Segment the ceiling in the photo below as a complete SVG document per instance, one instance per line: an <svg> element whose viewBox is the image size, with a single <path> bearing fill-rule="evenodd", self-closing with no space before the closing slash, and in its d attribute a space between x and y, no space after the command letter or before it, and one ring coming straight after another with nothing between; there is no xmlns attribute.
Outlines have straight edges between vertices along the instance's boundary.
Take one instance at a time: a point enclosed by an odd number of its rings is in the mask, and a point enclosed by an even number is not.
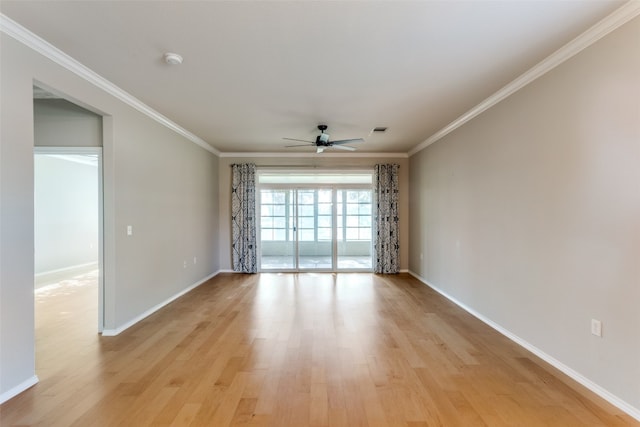
<svg viewBox="0 0 640 427"><path fill-rule="evenodd" d="M284 137L314 140L318 124L326 123L332 139L365 138L358 146L359 152L406 153L622 5L625 1L537 1L226 1L1 1L1 12L222 152L313 152L309 147L286 149ZM171 66L163 62L164 52L176 52L184 57L183 65ZM375 126L388 126L386 133L370 133Z"/></svg>

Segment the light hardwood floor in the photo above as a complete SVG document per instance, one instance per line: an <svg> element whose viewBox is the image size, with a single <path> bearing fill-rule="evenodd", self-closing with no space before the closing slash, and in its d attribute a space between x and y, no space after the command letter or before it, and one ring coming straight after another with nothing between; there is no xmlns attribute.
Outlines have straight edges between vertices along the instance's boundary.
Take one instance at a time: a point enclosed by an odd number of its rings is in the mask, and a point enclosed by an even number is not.
<svg viewBox="0 0 640 427"><path fill-rule="evenodd" d="M471 316L408 275L382 276L367 274L304 274L220 275L114 338L95 335L95 311L63 315L55 300L40 312L38 326L37 367L40 383L0 407L1 426L24 425L61 426L226 426L230 425L273 426L638 426L637 422ZM73 311L81 311L82 301L95 301L95 290L79 289L67 295Z"/></svg>

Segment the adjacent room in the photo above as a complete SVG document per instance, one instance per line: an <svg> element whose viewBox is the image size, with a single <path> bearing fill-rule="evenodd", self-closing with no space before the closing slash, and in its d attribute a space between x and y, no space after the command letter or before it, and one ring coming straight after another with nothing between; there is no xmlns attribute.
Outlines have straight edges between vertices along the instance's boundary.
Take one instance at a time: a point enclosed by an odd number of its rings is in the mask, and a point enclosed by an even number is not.
<svg viewBox="0 0 640 427"><path fill-rule="evenodd" d="M640 1L242 1L1 1L0 10L0 425L345 426L640 426L640 185Z"/></svg>

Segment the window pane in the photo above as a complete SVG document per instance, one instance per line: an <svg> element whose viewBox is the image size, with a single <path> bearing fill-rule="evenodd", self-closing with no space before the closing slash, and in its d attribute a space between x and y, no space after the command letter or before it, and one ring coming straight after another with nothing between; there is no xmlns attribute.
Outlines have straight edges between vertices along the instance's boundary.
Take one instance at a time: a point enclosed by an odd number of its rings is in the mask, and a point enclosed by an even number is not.
<svg viewBox="0 0 640 427"><path fill-rule="evenodd" d="M273 227L273 218L271 217L262 217L261 220L261 227L264 228L269 228Z"/></svg>
<svg viewBox="0 0 640 427"><path fill-rule="evenodd" d="M286 240L286 230L285 230L278 229L274 230L274 240L282 241Z"/></svg>
<svg viewBox="0 0 640 427"><path fill-rule="evenodd" d="M300 217L299 220L299 226L302 230L302 228L309 229L313 229L315 226L315 222L313 217Z"/></svg>
<svg viewBox="0 0 640 427"><path fill-rule="evenodd" d="M370 227L371 225L371 217L369 216L360 216L359 218L358 225L361 227Z"/></svg>
<svg viewBox="0 0 640 427"><path fill-rule="evenodd" d="M314 196L313 192L300 192L299 195L299 203L304 205L313 204L314 202Z"/></svg>
<svg viewBox="0 0 640 427"><path fill-rule="evenodd" d="M323 215L330 215L332 212L332 208L331 204L319 204L318 207L318 214Z"/></svg>
<svg viewBox="0 0 640 427"><path fill-rule="evenodd" d="M359 212L359 205L357 204L347 204L347 214L350 215L357 215Z"/></svg>
<svg viewBox="0 0 640 427"><path fill-rule="evenodd" d="M264 203L272 203L273 199L272 194L270 191L262 191L261 196L261 202Z"/></svg>
<svg viewBox="0 0 640 427"><path fill-rule="evenodd" d="M332 237L331 228L318 228L318 239L321 240L331 240Z"/></svg>
<svg viewBox="0 0 640 427"><path fill-rule="evenodd" d="M358 227L359 223L358 218L360 217L356 216L348 216L347 219L347 227Z"/></svg>
<svg viewBox="0 0 640 427"><path fill-rule="evenodd" d="M363 240L371 240L372 233L371 232L371 228L361 228L360 231L360 239Z"/></svg>
<svg viewBox="0 0 640 427"><path fill-rule="evenodd" d="M286 219L283 217L275 217L273 221L273 227L276 228L282 228L282 229L286 228Z"/></svg>
<svg viewBox="0 0 640 427"><path fill-rule="evenodd" d="M346 236L347 240L358 240L359 236L358 229L356 228L348 228L346 231Z"/></svg>
<svg viewBox="0 0 640 427"><path fill-rule="evenodd" d="M314 206L302 205L303 206L299 206L299 216L304 217L313 217L314 215Z"/></svg>
<svg viewBox="0 0 640 427"><path fill-rule="evenodd" d="M359 213L362 215L371 215L372 209L372 205L370 204L360 204L359 207Z"/></svg>
<svg viewBox="0 0 640 427"><path fill-rule="evenodd" d="M318 227L329 227L329 229L332 225L332 223L331 216L318 216Z"/></svg>
<svg viewBox="0 0 640 427"><path fill-rule="evenodd" d="M276 205L272 207L272 215L275 216L280 216L284 217L286 213L286 209L284 205Z"/></svg>
<svg viewBox="0 0 640 427"><path fill-rule="evenodd" d="M358 197L359 202L364 203L362 202L366 202L370 203L371 201L371 191L360 191Z"/></svg>
<svg viewBox="0 0 640 427"><path fill-rule="evenodd" d="M272 230L270 229L262 229L261 232L261 240L266 241L272 240Z"/></svg>
<svg viewBox="0 0 640 427"><path fill-rule="evenodd" d="M332 201L332 191L330 190L318 190L318 202L321 203L331 203Z"/></svg>
<svg viewBox="0 0 640 427"><path fill-rule="evenodd" d="M313 241L315 240L314 231L313 229L309 230L305 229L301 229L300 232L300 240L303 241Z"/></svg>
<svg viewBox="0 0 640 427"><path fill-rule="evenodd" d="M277 204L284 204L286 200L286 196L285 192L277 192L273 194L273 202Z"/></svg>

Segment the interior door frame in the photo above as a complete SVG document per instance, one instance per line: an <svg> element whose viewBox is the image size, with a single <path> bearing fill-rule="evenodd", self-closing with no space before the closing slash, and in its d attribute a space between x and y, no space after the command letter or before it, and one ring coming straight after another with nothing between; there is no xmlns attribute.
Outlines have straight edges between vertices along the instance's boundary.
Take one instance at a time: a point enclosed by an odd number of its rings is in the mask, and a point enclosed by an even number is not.
<svg viewBox="0 0 640 427"><path fill-rule="evenodd" d="M104 303L105 305L104 290L104 202L103 179L103 147L62 147L34 146L34 156L39 155L96 155L98 160L98 236L98 266L99 270L98 285L98 317L97 321L98 333L102 333L105 322Z"/></svg>

